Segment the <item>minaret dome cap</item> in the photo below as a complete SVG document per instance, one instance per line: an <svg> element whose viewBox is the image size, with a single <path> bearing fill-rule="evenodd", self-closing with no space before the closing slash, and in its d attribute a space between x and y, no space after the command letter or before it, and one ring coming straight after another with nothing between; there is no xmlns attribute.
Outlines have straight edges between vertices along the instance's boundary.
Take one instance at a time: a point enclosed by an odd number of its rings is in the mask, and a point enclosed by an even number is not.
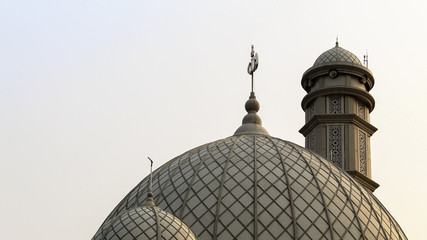
<svg viewBox="0 0 427 240"><path fill-rule="evenodd" d="M373 88L375 82L374 77L372 73L367 67L363 66L361 62L357 56L351 52L341 47L336 43L334 47L322 53L315 61L312 67L311 67L305 71L302 77L301 84L304 89L309 92L316 79L322 76L329 75L330 71L333 71L339 74L342 73L349 74L358 77L365 85L368 92Z"/></svg>
<svg viewBox="0 0 427 240"><path fill-rule="evenodd" d="M316 60L313 65L314 66L320 66L326 64L342 62L344 63L358 65L363 66L361 62L357 56L351 52L341 47L340 47L338 43L336 43L335 47L332 48L322 53Z"/></svg>

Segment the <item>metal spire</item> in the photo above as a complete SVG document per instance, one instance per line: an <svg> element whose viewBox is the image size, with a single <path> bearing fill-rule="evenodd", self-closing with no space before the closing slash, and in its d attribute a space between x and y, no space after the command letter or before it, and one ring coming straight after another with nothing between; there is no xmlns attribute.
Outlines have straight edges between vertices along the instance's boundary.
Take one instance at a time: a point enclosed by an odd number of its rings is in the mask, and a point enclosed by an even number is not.
<svg viewBox="0 0 427 240"><path fill-rule="evenodd" d="M338 36L337 34L336 41L336 45L334 46L338 47L339 45Z"/></svg>
<svg viewBox="0 0 427 240"><path fill-rule="evenodd" d="M251 92L255 92L253 91L254 87L254 73L257 69L259 61L258 58L258 54L254 52L254 45L251 45L251 60L248 65L247 70L248 72L251 76L252 83L251 84Z"/></svg>
<svg viewBox="0 0 427 240"><path fill-rule="evenodd" d="M149 193L152 193L152 170L153 162L149 156L148 159L149 159L151 163L150 168L150 174L149 189Z"/></svg>
<svg viewBox="0 0 427 240"><path fill-rule="evenodd" d="M153 162L149 156L148 159L149 159L151 163L150 168L149 191L147 195L146 203L143 205L157 207L154 203L152 189L152 170Z"/></svg>

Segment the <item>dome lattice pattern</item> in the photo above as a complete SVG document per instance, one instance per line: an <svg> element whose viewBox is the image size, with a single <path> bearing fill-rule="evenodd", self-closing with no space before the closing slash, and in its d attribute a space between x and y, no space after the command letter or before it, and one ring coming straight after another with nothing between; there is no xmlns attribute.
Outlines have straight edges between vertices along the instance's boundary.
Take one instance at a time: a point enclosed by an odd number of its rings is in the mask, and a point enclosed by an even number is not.
<svg viewBox="0 0 427 240"><path fill-rule="evenodd" d="M111 220L105 222L95 235L94 239L98 240L102 240L106 239L111 240L157 240L161 239L180 240L197 240L197 239L189 228L178 219L171 214L152 206L145 206L141 207L133 208L123 213Z"/></svg>
<svg viewBox="0 0 427 240"><path fill-rule="evenodd" d="M158 206L178 217L201 239L332 239L407 239L398 224L372 193L367 190L336 166L312 152L295 144L265 135L234 136L195 148L171 160L153 173L153 190ZM144 204L149 180L148 177L141 182L122 200L105 221L104 225L131 209Z"/></svg>
<svg viewBox="0 0 427 240"><path fill-rule="evenodd" d="M328 50L323 53L318 57L313 65L313 66L317 66L330 63L343 62L354 64L362 66L362 65L358 57L349 51L338 46L335 46L335 47Z"/></svg>

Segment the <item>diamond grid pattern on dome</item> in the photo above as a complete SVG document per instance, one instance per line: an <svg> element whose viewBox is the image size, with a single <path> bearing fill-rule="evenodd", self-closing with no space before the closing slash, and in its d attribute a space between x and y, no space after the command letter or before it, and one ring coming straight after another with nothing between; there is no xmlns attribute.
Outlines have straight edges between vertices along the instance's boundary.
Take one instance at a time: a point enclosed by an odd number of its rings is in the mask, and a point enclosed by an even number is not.
<svg viewBox="0 0 427 240"><path fill-rule="evenodd" d="M407 239L403 232L393 218L375 197L346 173L329 162L308 150L289 142L267 136L257 135L239 136L235 136L196 148L172 160L153 173L153 190L156 202L162 209L173 214L183 221L200 239L375 239ZM113 219L127 210L128 206L138 206L143 202L139 196L145 196L148 182L144 179L115 208L99 231Z"/></svg>
<svg viewBox="0 0 427 240"><path fill-rule="evenodd" d="M180 187L184 183L183 179L179 181L175 182L176 178L186 172L182 171L189 168L184 166L189 164L191 154L188 153L184 156L179 158L176 162L176 164L173 164L173 168L168 169L168 171L164 171L165 173L165 179L163 184L159 184L155 191L155 196L159 196L156 202L162 209L162 206L169 206L169 208L178 209L182 203L182 199L180 195L176 192L178 188L174 189L174 187ZM203 147L198 150L204 152L206 151ZM161 186L168 186L165 188L161 189ZM168 194L169 197L165 198L165 194ZM193 155L194 157L198 155ZM173 211L172 213L176 215Z"/></svg>
<svg viewBox="0 0 427 240"><path fill-rule="evenodd" d="M375 209L380 222L382 227L383 227L383 231L386 238L390 238L391 236L390 222L386 215L384 213L376 203L371 197L369 197L372 203L373 208Z"/></svg>
<svg viewBox="0 0 427 240"><path fill-rule="evenodd" d="M320 189L317 186L317 182L312 173L310 167L295 148L285 144L280 151L285 156L285 166L288 170L289 181L288 183L292 190L293 200L295 208L294 219L295 217L297 228L297 232L301 234L298 238L305 238L310 239L310 236L317 236L317 239L329 239L330 237L328 221Z"/></svg>
<svg viewBox="0 0 427 240"><path fill-rule="evenodd" d="M160 185L158 188L158 192L154 191L154 196L160 196L158 205L162 208L166 206L173 207L175 211L171 212L176 215L177 211L184 202L185 195L183 194L190 184L191 178L194 175L197 168L198 160L200 156L204 156L208 152L208 148L202 148L195 154L191 155L189 159L181 164L177 169L176 173L170 177L170 181L168 181L168 187L162 191L160 191Z"/></svg>
<svg viewBox="0 0 427 240"><path fill-rule="evenodd" d="M391 230L391 239L398 239L399 236L405 236L405 235L402 230L398 224L395 220L387 210L381 203L380 201L373 196L373 197L378 205L383 212L384 210L386 214L390 222L389 222Z"/></svg>
<svg viewBox="0 0 427 240"><path fill-rule="evenodd" d="M195 240L197 239L188 227L184 225L181 221L171 214L168 213L163 211L159 211L158 213L160 221L159 222L162 229L162 239L169 240L185 240L183 239L190 240Z"/></svg>
<svg viewBox="0 0 427 240"><path fill-rule="evenodd" d="M217 177L222 171L227 160L228 154L234 143L234 142L228 140L218 146L212 151L207 159L201 163L201 169L197 174L198 181L195 182L189 192L187 201L188 205L195 206L191 209L186 207L183 213L179 215L184 217L183 218L188 219L187 223L197 229L200 237L204 239L213 237L213 235L217 203L217 196L218 196L221 183L221 179ZM202 218L202 222L198 220Z"/></svg>
<svg viewBox="0 0 427 240"><path fill-rule="evenodd" d="M226 167L226 173L223 177L222 189L217 207L219 212L217 233L219 239L252 239L254 235L254 203L252 199L254 198L254 184L253 186L254 170L253 161L249 160L254 156L254 150L249 138L242 138L239 145L234 148L233 154L231 154Z"/></svg>
<svg viewBox="0 0 427 240"><path fill-rule="evenodd" d="M156 209L153 207L138 207L127 211L118 216L103 227L101 231L96 235L95 240L101 240L105 239L112 240L157 240L160 234L161 239L180 240L196 240L196 238L192 232L182 222L172 215L161 210Z"/></svg>
<svg viewBox="0 0 427 240"><path fill-rule="evenodd" d="M323 193L325 204L330 212L330 222L333 230L332 234L334 239L363 239L361 232L360 225L354 212L354 208L349 202L348 194L340 186L339 178L334 174L330 174L329 170L331 162L326 163L319 160L315 155L311 155L306 152L302 152L303 156L309 161L316 176Z"/></svg>
<svg viewBox="0 0 427 240"><path fill-rule="evenodd" d="M273 142L265 138L257 140L258 163L259 161L258 173L259 177L257 186L258 190L258 213L259 229L258 231L260 239L291 239L294 234L294 224L292 220L292 207L289 195L290 188L289 190L287 183L287 177L285 173L282 160L275 145Z"/></svg>
<svg viewBox="0 0 427 240"><path fill-rule="evenodd" d="M106 234L106 239L154 239L157 234L157 224L155 220L156 218L155 212L150 208L140 208L133 210L129 211L122 215L115 221L113 221L113 224L110 229Z"/></svg>
<svg viewBox="0 0 427 240"><path fill-rule="evenodd" d="M322 64L334 62L346 62L359 65L362 65L359 59L354 54L349 51L338 46L337 46L333 48L332 48L327 51L323 53L318 57L313 65L313 66L317 66Z"/></svg>

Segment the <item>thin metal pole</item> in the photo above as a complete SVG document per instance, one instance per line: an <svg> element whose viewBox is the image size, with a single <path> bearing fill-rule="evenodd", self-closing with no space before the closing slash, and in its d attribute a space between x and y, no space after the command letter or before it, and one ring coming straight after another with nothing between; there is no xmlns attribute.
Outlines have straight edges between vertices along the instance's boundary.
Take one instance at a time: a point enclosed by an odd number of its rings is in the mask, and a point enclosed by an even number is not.
<svg viewBox="0 0 427 240"><path fill-rule="evenodd" d="M251 92L255 92L253 91L254 87L254 73L251 74L252 78L252 83L251 88Z"/></svg>
<svg viewBox="0 0 427 240"><path fill-rule="evenodd" d="M152 193L152 170L153 162L149 156L148 159L149 159L151 163L150 170L150 177L149 188L149 192Z"/></svg>

